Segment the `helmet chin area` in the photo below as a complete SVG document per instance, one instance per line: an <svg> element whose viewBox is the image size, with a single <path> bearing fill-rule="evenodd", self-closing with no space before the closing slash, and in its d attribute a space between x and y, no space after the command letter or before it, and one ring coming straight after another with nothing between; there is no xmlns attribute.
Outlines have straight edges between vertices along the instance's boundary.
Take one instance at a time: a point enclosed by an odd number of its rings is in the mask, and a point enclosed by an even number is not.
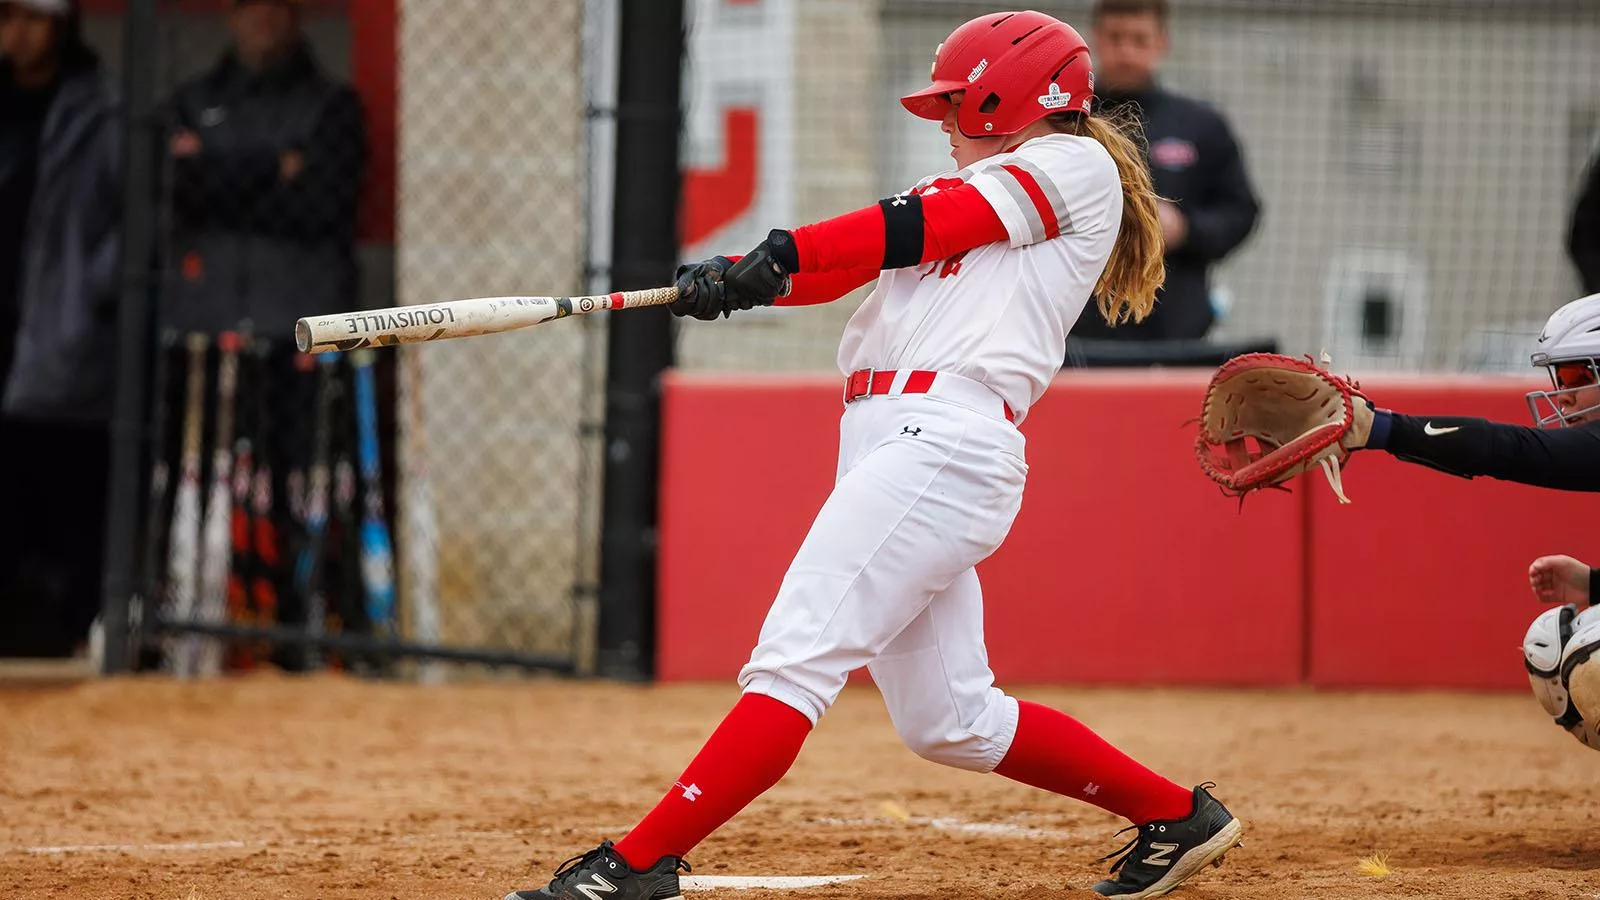
<svg viewBox="0 0 1600 900"><path fill-rule="evenodd" d="M1596 386L1600 381L1600 367L1593 359L1580 362L1545 363L1552 383L1552 390L1532 391L1525 395L1534 422L1538 428L1565 427L1600 417L1600 390ZM1579 394L1585 390L1597 395L1596 401L1586 406L1578 405ZM1579 377L1573 378L1575 367Z"/></svg>
<svg viewBox="0 0 1600 900"><path fill-rule="evenodd" d="M1569 410L1562 407L1557 398L1576 394L1585 388L1572 388L1556 390L1529 392L1526 397L1532 417L1537 427L1542 428L1564 427L1580 423L1600 413L1600 402L1586 407L1575 407Z"/></svg>

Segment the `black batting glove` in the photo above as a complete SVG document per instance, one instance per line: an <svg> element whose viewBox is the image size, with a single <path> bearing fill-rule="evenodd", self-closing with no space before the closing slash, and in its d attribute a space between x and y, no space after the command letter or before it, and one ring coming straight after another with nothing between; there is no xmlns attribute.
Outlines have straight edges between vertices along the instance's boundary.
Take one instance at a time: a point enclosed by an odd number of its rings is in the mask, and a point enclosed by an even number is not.
<svg viewBox="0 0 1600 900"><path fill-rule="evenodd" d="M726 316L731 314L726 303L726 290L722 279L733 263L728 257L718 256L711 259L677 268L674 281L680 296L668 306L673 315L691 317L705 321L715 320L719 314Z"/></svg>
<svg viewBox="0 0 1600 900"><path fill-rule="evenodd" d="M743 257L723 274L722 281L726 288L726 304L732 308L747 309L757 305L770 307L778 297L787 295L791 288L791 276L798 268L798 258L790 232L775 229L769 233L768 238Z"/></svg>

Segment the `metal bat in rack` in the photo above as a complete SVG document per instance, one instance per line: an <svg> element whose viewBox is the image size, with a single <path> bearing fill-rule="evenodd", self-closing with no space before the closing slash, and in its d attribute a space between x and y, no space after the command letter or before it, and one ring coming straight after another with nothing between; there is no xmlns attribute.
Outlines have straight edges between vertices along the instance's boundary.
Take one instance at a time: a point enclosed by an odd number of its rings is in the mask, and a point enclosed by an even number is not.
<svg viewBox="0 0 1600 900"><path fill-rule="evenodd" d="M671 303L678 298L677 288L673 286L580 297L487 297L302 318L295 323L296 346L302 353L318 353L439 340L513 331L555 319L602 310L627 309Z"/></svg>

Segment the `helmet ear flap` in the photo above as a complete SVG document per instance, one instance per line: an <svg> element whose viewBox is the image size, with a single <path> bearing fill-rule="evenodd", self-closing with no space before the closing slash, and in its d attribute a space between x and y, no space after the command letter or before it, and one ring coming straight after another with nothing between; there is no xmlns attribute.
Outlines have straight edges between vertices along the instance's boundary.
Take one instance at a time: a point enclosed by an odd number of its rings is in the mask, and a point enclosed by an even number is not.
<svg viewBox="0 0 1600 900"><path fill-rule="evenodd" d="M1003 99L999 93L976 84L969 88L957 113L957 124L965 137L978 138L997 135L995 125L991 117L1000 106Z"/></svg>

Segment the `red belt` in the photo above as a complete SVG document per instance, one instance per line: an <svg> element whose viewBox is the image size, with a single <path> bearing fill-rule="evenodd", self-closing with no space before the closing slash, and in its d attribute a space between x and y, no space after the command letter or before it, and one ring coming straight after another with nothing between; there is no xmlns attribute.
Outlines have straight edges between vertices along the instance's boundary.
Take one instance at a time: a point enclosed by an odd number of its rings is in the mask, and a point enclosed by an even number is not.
<svg viewBox="0 0 1600 900"><path fill-rule="evenodd" d="M893 392L893 385L898 374L896 370L878 370L867 368L853 371L846 380L843 399L846 404L875 395L886 395ZM926 394L932 387L939 373L926 370L913 370L908 373L899 394ZM1011 407L1002 399L1002 405L1005 417L1008 421L1015 422L1015 414Z"/></svg>

